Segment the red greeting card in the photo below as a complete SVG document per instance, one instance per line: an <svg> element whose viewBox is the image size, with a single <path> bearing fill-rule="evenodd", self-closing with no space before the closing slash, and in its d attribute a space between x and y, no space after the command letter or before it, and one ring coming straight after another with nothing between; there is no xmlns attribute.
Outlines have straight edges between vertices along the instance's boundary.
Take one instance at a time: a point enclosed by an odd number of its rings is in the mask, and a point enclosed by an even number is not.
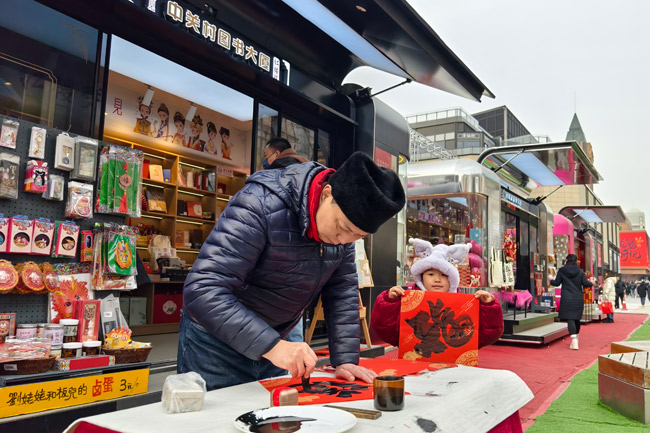
<svg viewBox="0 0 650 433"><path fill-rule="evenodd" d="M369 369L381 376L403 376L412 375L424 371L433 371L446 368L457 367L456 364L441 363L424 361L414 361L405 359L385 358L360 359L359 365Z"/></svg>
<svg viewBox="0 0 650 433"><path fill-rule="evenodd" d="M372 384L359 381L349 382L338 378L318 377L312 377L310 380L310 387L304 390L300 379L286 378L274 379L259 381L270 392L279 387L285 387L296 388L298 391L298 405L304 405L319 404L343 402L361 400L373 400L373 395Z"/></svg>
<svg viewBox="0 0 650 433"><path fill-rule="evenodd" d="M478 366L478 332L479 300L472 295L465 294L408 290L401 300L399 357L409 360L429 361Z"/></svg>
<svg viewBox="0 0 650 433"><path fill-rule="evenodd" d="M76 317L79 321L78 330L78 341L82 342L87 341L97 341L98 337L100 318L100 300L76 300Z"/></svg>

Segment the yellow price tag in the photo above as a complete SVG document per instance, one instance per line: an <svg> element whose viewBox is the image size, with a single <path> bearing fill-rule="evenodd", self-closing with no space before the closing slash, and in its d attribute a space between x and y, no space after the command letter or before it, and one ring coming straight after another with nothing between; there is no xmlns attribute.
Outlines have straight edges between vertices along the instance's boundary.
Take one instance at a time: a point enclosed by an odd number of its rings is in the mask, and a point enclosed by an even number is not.
<svg viewBox="0 0 650 433"><path fill-rule="evenodd" d="M139 369L114 373L21 385L0 388L0 418L25 414L78 405L145 393L148 389L149 369Z"/></svg>

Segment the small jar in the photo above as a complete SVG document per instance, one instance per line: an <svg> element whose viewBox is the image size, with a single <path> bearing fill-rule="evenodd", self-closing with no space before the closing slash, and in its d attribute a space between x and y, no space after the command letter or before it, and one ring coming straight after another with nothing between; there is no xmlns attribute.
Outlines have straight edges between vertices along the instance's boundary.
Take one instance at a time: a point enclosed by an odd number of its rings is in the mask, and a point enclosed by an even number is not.
<svg viewBox="0 0 650 433"><path fill-rule="evenodd" d="M78 342L69 342L67 343L63 343L62 352L62 358L80 357L82 349L82 343Z"/></svg>
<svg viewBox="0 0 650 433"><path fill-rule="evenodd" d="M50 350L50 356L54 356L57 358L61 358L62 354L62 345L51 345Z"/></svg>
<svg viewBox="0 0 650 433"><path fill-rule="evenodd" d="M37 338L45 338L44 333L47 323L39 323L37 326Z"/></svg>
<svg viewBox="0 0 650 433"><path fill-rule="evenodd" d="M54 345L59 345L63 344L63 335L64 329L63 325L59 324L46 324L44 331L44 338L50 341Z"/></svg>
<svg viewBox="0 0 650 433"><path fill-rule="evenodd" d="M61 319L59 323L63 326L63 343L77 342L78 325L79 321L78 319Z"/></svg>
<svg viewBox="0 0 650 433"><path fill-rule="evenodd" d="M101 343L101 341L86 341L82 343L82 356L92 356L99 355Z"/></svg>
<svg viewBox="0 0 650 433"><path fill-rule="evenodd" d="M37 337L37 324L17 324L16 327L16 331L15 335L17 339L28 340Z"/></svg>

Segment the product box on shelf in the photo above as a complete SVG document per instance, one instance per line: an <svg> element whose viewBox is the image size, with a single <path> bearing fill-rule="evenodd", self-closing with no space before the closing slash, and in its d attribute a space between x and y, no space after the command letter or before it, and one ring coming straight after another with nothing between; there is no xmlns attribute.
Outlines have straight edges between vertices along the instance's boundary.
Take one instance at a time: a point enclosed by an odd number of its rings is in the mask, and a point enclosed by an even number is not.
<svg viewBox="0 0 650 433"><path fill-rule="evenodd" d="M34 220L33 239L31 250L31 254L42 255L50 255L54 236L55 223L45 219Z"/></svg>
<svg viewBox="0 0 650 433"><path fill-rule="evenodd" d="M8 253L17 253L30 254L33 240L34 220L29 219L25 216L16 216L10 219L8 241Z"/></svg>
<svg viewBox="0 0 650 433"><path fill-rule="evenodd" d="M59 257L76 257L76 249L80 230L79 226L69 221L56 221L56 240L55 249L52 256Z"/></svg>
<svg viewBox="0 0 650 433"><path fill-rule="evenodd" d="M144 297L130 297L129 314L129 325L145 325L147 316L147 299Z"/></svg>
<svg viewBox="0 0 650 433"><path fill-rule="evenodd" d="M52 369L56 371L71 371L92 368L97 368L111 366L115 365L115 357L111 355L95 355L97 356L92 356L56 359Z"/></svg>
<svg viewBox="0 0 650 433"><path fill-rule="evenodd" d="M10 218L6 217L0 216L0 253L4 253L8 252L8 244L9 226Z"/></svg>
<svg viewBox="0 0 650 433"><path fill-rule="evenodd" d="M16 321L16 313L0 313L0 343L4 343L5 339L9 336L15 335Z"/></svg>
<svg viewBox="0 0 650 433"><path fill-rule="evenodd" d="M96 341L98 337L100 325L100 310L101 300L76 300L76 318L79 320L77 341L83 342L88 341Z"/></svg>
<svg viewBox="0 0 650 433"><path fill-rule="evenodd" d="M175 323L180 322L180 312L183 301L182 293L155 293L153 303L153 324L166 323Z"/></svg>

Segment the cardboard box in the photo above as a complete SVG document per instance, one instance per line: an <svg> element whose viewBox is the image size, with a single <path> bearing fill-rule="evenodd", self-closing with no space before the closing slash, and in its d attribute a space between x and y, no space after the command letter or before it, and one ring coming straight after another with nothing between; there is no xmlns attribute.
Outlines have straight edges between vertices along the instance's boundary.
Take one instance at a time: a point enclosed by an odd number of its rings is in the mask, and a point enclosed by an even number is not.
<svg viewBox="0 0 650 433"><path fill-rule="evenodd" d="M153 324L162 323L175 323L180 322L180 312L183 300L182 293L154 293L153 310Z"/></svg>
<svg viewBox="0 0 650 433"><path fill-rule="evenodd" d="M51 253L54 236L55 227L55 223L53 222L42 220L34 220L33 237L34 237L31 248L31 253L39 255L50 255Z"/></svg>
<svg viewBox="0 0 650 433"><path fill-rule="evenodd" d="M97 356L92 356L69 358L62 358L56 359L52 369L56 371L71 371L92 368L97 368L111 366L115 365L115 357L111 355L95 355Z"/></svg>
<svg viewBox="0 0 650 433"><path fill-rule="evenodd" d="M147 299L144 297L130 297L129 316L129 320L128 322L130 326L139 325L145 325L147 322Z"/></svg>
<svg viewBox="0 0 650 433"><path fill-rule="evenodd" d="M8 253L15 253L30 254L33 238L34 219L10 218L9 229L9 234L7 238L8 248Z"/></svg>

